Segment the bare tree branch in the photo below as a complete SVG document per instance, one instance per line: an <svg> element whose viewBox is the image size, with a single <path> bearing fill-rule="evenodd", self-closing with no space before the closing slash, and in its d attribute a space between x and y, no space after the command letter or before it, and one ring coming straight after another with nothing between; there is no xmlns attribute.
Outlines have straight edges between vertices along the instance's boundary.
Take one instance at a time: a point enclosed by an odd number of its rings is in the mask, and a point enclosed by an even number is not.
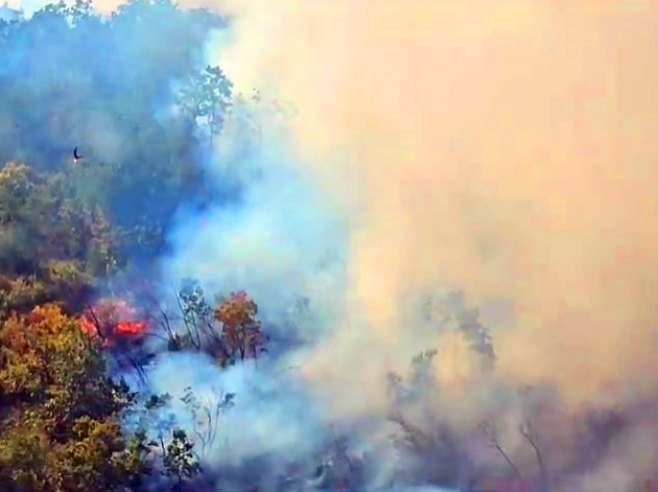
<svg viewBox="0 0 658 492"><path fill-rule="evenodd" d="M545 491L548 485L548 476L540 445L540 435L530 419L526 419L519 427L519 431L534 450L540 473L542 491Z"/></svg>
<svg viewBox="0 0 658 492"><path fill-rule="evenodd" d="M523 480L524 476L503 448L500 442L498 431L495 421L489 419L482 422L478 427L488 440L490 444L503 458L507 463L518 478Z"/></svg>

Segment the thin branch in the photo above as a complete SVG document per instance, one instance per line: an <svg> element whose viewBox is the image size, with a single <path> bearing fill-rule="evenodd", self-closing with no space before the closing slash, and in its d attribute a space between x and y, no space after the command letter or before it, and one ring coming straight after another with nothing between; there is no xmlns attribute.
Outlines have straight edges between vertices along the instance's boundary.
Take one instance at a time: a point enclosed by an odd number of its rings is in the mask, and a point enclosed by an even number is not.
<svg viewBox="0 0 658 492"><path fill-rule="evenodd" d="M500 442L496 425L494 421L483 421L479 427L482 432L489 441L490 445L502 456L514 473L519 479L523 480L524 476L505 451Z"/></svg>
<svg viewBox="0 0 658 492"><path fill-rule="evenodd" d="M97 334L103 341L107 340L101 328L102 326L100 322L97 317L93 308L90 304L87 304L87 307L92 317L92 320L97 332Z"/></svg>
<svg viewBox="0 0 658 492"><path fill-rule="evenodd" d="M519 431L534 450L539 468L543 489L548 485L548 475L540 448L539 435L529 419L519 426Z"/></svg>

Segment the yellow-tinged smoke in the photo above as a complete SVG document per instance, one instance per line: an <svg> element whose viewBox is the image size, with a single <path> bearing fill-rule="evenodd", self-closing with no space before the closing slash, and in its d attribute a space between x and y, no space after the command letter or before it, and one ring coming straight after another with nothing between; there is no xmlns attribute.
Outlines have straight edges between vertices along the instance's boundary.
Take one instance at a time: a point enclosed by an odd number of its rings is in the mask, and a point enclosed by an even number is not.
<svg viewBox="0 0 658 492"><path fill-rule="evenodd" d="M620 380L639 382L658 369L655 354L658 305L658 75L654 49L658 42L658 6L657 2L567 1L370 0L291 1L226 1L218 5L238 15L229 45L217 51L219 58L238 86L272 87L276 96L293 101L299 111L293 123L300 146L316 159L318 178L341 198L349 191L356 225L350 265L353 294L367 309L368 319L385 341L404 339L398 300L431 284L461 287L475 300L500 295L515 301L515 323L496 334L501 376L522 382L553 381L574 401L593 396L604 384Z"/></svg>

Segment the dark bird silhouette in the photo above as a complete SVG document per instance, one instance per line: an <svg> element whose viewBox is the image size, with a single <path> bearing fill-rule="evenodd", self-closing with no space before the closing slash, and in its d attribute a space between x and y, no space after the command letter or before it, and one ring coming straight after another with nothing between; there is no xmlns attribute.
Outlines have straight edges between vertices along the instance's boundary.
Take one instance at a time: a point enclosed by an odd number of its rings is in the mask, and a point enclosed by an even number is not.
<svg viewBox="0 0 658 492"><path fill-rule="evenodd" d="M78 154L78 147L76 146L73 151L74 161L77 161L82 158L82 156Z"/></svg>

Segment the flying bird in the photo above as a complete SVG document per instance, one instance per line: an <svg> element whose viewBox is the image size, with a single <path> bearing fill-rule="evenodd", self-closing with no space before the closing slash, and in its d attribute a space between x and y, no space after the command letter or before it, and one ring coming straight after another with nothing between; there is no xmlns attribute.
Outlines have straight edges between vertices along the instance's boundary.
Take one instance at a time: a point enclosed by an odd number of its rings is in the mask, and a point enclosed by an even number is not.
<svg viewBox="0 0 658 492"><path fill-rule="evenodd" d="M73 151L73 164L76 164L82 161L80 165L83 167L87 167L94 161L87 161L85 157L79 153L78 147L76 146ZM95 165L99 166L103 166L106 164L102 162L96 162Z"/></svg>

